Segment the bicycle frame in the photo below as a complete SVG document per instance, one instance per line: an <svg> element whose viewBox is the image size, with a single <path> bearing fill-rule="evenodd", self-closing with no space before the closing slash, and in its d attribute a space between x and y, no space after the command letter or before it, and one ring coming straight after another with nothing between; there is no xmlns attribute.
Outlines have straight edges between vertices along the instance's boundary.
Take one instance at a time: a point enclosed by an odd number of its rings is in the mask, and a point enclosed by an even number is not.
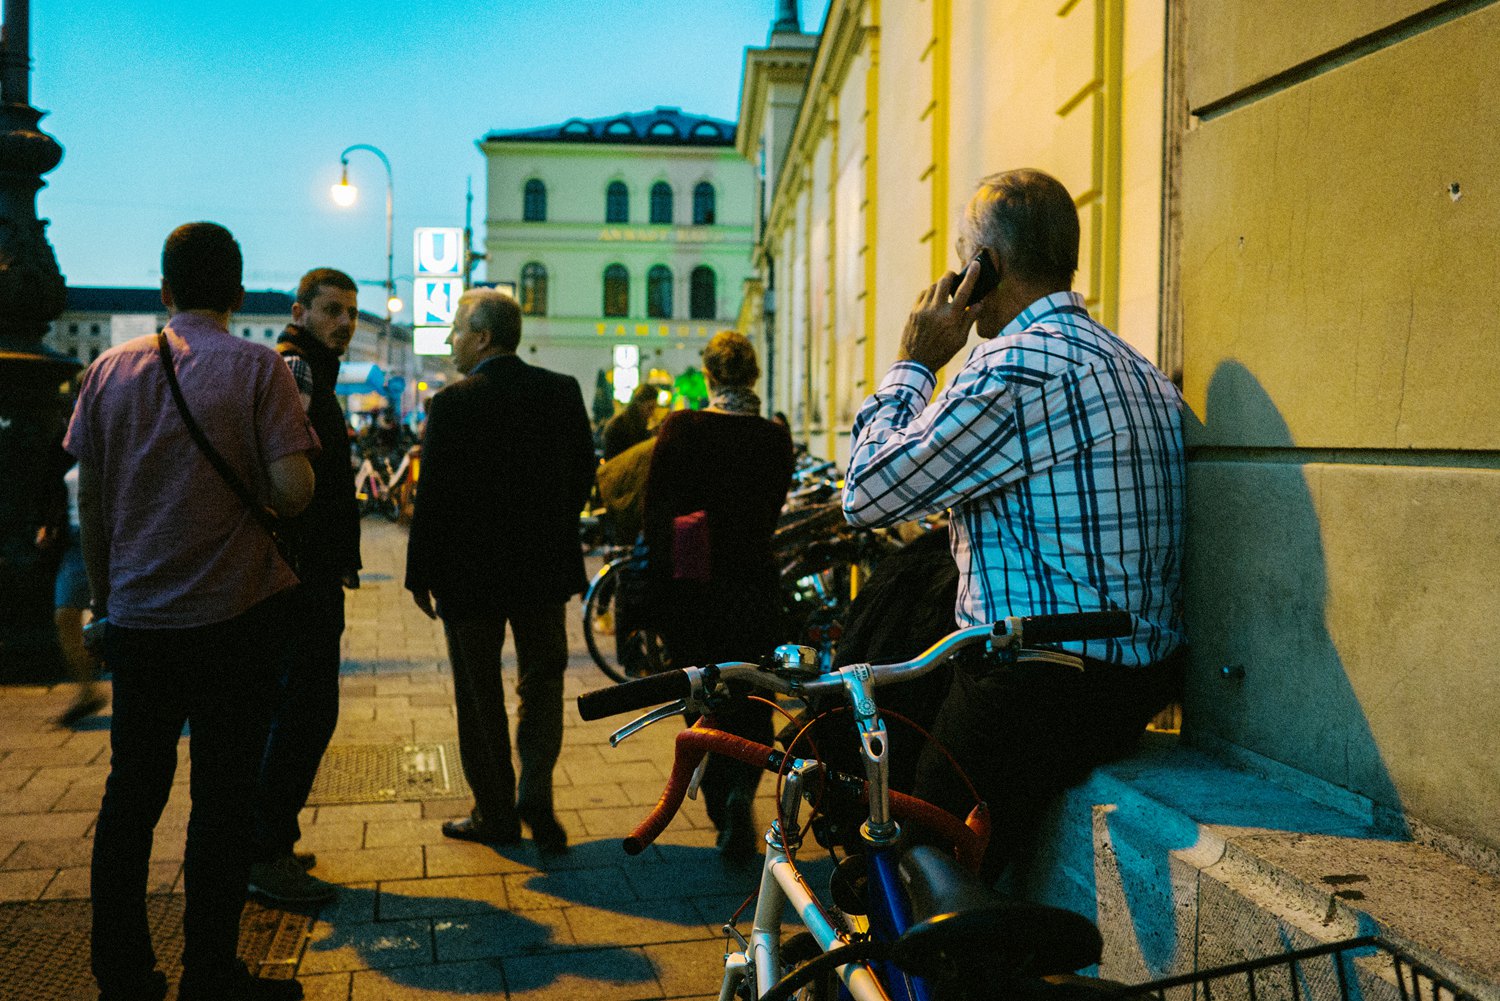
<svg viewBox="0 0 1500 1001"><path fill-rule="evenodd" d="M766 836L767 847L749 940L740 937L733 927L726 924L724 932L737 938L741 951L727 953L719 1001L732 1001L741 984L752 975L752 996L759 997L786 974L780 954L782 914L786 903L790 904L824 953L851 941L837 927L791 861L790 854L800 844L802 833L799 823L802 794L807 778L821 767L817 762L799 759L793 762L783 785L780 816L773 821ZM855 961L836 971L854 1001L926 1001L925 986L916 992L887 993L869 962ZM888 848L871 852L872 869L884 868L891 878L880 882L883 893L871 895L872 908L878 896L887 906L887 920L905 916L901 931L909 924L909 909L891 868L894 861ZM904 986L916 986L896 971Z"/></svg>

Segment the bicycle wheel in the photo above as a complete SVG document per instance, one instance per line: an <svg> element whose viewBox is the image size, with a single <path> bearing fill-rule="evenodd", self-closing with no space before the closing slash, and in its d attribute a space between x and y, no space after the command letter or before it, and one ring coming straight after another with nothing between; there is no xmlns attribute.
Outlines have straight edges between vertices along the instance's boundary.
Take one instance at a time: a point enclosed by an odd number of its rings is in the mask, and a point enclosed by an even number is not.
<svg viewBox="0 0 1500 1001"><path fill-rule="evenodd" d="M583 598L583 633L591 657L604 674L617 683L629 678L606 651L614 644L616 611L615 602L619 579L618 567L624 561L616 560L605 564L592 580Z"/></svg>

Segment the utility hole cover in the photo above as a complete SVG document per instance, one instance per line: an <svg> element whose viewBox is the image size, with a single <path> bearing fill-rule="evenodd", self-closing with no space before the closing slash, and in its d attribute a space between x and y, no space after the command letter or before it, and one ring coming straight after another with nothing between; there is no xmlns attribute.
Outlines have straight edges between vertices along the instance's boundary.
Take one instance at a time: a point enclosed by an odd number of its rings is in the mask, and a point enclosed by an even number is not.
<svg viewBox="0 0 1500 1001"><path fill-rule="evenodd" d="M456 742L414 744L335 745L328 748L307 801L309 805L410 801L466 797L470 791L460 768Z"/></svg>

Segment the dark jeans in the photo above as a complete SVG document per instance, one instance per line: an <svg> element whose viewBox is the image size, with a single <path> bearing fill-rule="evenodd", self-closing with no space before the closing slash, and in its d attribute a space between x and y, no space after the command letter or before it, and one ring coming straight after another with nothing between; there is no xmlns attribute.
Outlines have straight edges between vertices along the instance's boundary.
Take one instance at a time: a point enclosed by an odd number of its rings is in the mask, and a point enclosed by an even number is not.
<svg viewBox="0 0 1500 1001"><path fill-rule="evenodd" d="M297 817L305 804L323 756L336 727L339 709L340 643L345 624L343 586L339 579L306 581L293 590L288 656L260 770L257 806L257 859L263 861L292 851L301 834Z"/></svg>
<svg viewBox="0 0 1500 1001"><path fill-rule="evenodd" d="M955 668L951 684L931 732L964 768L991 812L992 834L981 875L993 882L1010 864L1024 861L1032 850L1043 813L1060 792L1083 781L1095 766L1130 754L1147 722L1176 696L1180 682L1180 658L1175 654L1160 664L1139 668L1096 665L1084 672L1048 664L995 665L978 659ZM915 794L964 818L974 805L973 797L944 754L930 743L924 746L918 763Z"/></svg>
<svg viewBox="0 0 1500 1001"><path fill-rule="evenodd" d="M488 614L444 621L455 690L460 756L465 776L473 791L477 817L484 823L511 823L519 809L550 812L552 808L552 774L562 746L563 678L568 656L565 603L549 603L494 611ZM519 788L512 762L508 717L505 709L501 657L507 623L513 633L516 650L518 709L516 745L521 765Z"/></svg>
<svg viewBox="0 0 1500 1001"><path fill-rule="evenodd" d="M255 783L282 661L280 643L286 631L287 591L233 619L209 626L183 629L110 629L105 652L114 676L111 767L96 828L92 862L92 970L102 990L128 992L152 974L156 961L147 925L146 888L154 830L172 788L183 724L190 725L191 799L185 858L184 970L196 977L214 977L232 968L246 893Z"/></svg>

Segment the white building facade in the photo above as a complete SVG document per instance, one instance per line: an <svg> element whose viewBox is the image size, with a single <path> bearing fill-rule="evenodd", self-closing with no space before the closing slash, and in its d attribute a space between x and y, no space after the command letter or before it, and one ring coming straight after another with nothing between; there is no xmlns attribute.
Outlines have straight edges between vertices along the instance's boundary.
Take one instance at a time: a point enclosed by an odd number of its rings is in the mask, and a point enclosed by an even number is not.
<svg viewBox="0 0 1500 1001"><path fill-rule="evenodd" d="M674 378L699 364L699 353L711 334L735 324L748 277L753 236L753 170L735 149L735 124L662 106L650 111L591 120L576 119L546 128L490 133L478 143L488 162L485 248L489 281L514 284L525 314L521 352L528 361L576 376L588 397L602 372L609 373L616 397L625 396L638 380Z"/></svg>

